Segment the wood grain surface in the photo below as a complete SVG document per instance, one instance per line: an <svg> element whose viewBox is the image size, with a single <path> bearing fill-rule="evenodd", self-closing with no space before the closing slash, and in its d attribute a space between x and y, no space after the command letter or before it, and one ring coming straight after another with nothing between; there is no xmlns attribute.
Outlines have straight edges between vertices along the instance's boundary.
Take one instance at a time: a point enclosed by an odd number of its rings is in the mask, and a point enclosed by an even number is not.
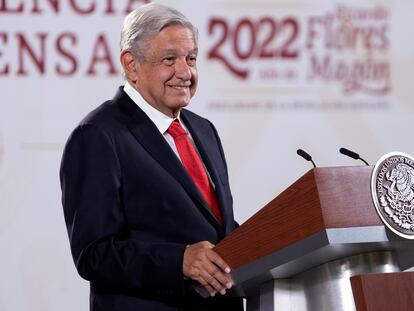
<svg viewBox="0 0 414 311"><path fill-rule="evenodd" d="M236 269L328 228L344 228L349 227L383 225L377 214L370 195L370 180L373 167L362 167L344 167L318 168L310 170L218 244L214 248L226 261L232 269Z"/></svg>
<svg viewBox="0 0 414 311"><path fill-rule="evenodd" d="M357 311L410 311L414 310L414 272L399 272L397 273L367 274L355 276L351 278L351 284L354 296L355 303Z"/></svg>

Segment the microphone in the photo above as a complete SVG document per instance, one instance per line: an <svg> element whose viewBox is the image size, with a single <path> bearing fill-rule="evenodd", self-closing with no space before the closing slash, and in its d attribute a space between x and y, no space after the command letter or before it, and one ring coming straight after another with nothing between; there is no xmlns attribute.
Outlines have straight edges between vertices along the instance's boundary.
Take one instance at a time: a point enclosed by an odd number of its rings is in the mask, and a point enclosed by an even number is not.
<svg viewBox="0 0 414 311"><path fill-rule="evenodd" d="M340 148L339 151L340 153L350 157L354 159L363 161L368 167L369 165L369 163L359 156L360 155L352 151L345 148Z"/></svg>
<svg viewBox="0 0 414 311"><path fill-rule="evenodd" d="M301 149L298 149L297 152L297 154L303 158L307 161L313 162L312 163L314 168L316 168L316 166L313 160L312 159L312 158L308 153Z"/></svg>

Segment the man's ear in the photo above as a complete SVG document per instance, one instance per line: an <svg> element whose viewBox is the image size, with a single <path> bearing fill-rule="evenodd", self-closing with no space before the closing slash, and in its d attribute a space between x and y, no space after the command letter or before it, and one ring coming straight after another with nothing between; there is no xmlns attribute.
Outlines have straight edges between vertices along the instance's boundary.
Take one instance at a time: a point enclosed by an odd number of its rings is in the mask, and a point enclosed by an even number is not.
<svg viewBox="0 0 414 311"><path fill-rule="evenodd" d="M125 73L127 80L132 81L134 84L137 80L138 76L136 65L138 61L131 52L126 50L127 51L122 51L120 55L120 61Z"/></svg>

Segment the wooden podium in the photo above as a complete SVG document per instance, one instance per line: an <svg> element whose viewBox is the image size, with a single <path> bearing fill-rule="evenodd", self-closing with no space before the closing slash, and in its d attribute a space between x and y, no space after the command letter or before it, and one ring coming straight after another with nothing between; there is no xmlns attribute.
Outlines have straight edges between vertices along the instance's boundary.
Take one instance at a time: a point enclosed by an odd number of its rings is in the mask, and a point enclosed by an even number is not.
<svg viewBox="0 0 414 311"><path fill-rule="evenodd" d="M367 166L349 167L315 168L309 171L249 219L217 245L215 249L226 261L232 269L232 275L236 285L232 294L247 297L247 310L306 311L368 310L355 303L350 281L351 277L375 273L381 275L388 272L395 272L408 282L414 278L410 273L401 271L414 265L414 241L400 238L386 229L377 214L371 197L370 182L373 167ZM354 291L360 302L370 297L364 296L362 284L356 278ZM398 296L413 301L414 292L407 287L401 286L403 292ZM386 310L414 310L414 305L408 303L409 309L394 308ZM386 278L379 278L376 282L385 282ZM391 302L394 297L387 297Z"/></svg>

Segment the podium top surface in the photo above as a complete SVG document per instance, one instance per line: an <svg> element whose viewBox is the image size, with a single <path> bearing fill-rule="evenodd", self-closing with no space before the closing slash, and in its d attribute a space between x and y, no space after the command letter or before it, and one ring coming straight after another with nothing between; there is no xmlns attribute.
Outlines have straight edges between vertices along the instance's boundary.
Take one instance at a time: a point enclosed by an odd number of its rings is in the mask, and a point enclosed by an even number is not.
<svg viewBox="0 0 414 311"><path fill-rule="evenodd" d="M371 197L370 180L373 168L372 166L358 166L354 167L338 167L316 168L309 171L290 186L217 245L215 249L234 270L312 236L326 229L377 226L383 225L376 211Z"/></svg>

